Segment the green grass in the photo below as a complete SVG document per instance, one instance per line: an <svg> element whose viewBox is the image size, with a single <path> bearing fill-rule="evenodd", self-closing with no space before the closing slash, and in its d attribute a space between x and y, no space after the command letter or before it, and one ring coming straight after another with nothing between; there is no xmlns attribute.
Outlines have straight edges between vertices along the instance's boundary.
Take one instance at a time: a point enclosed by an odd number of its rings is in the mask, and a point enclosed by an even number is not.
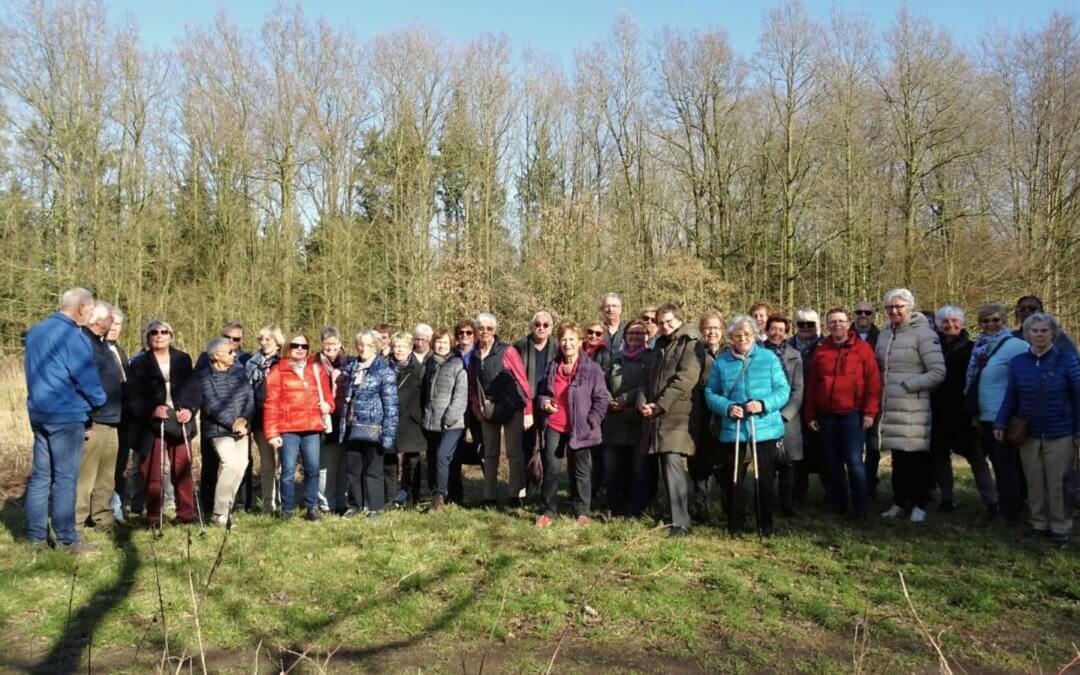
<svg viewBox="0 0 1080 675"><path fill-rule="evenodd" d="M0 648L0 668L22 670L47 662L85 670L89 657L100 671L147 672L160 662L167 630L170 656L199 654L187 574L195 582L202 636L210 669L251 672L258 644L263 670L308 648L311 655L340 649L330 665L344 671L477 672L482 658L487 672L542 672L565 629L557 672L776 671L816 673L851 672L854 626L864 620L870 631L863 672L936 670L936 656L917 631L898 579L901 570L920 616L952 662L970 672L1055 670L1076 655L1072 641L1080 641L1080 559L1075 548L1059 550L1024 542L1017 531L986 525L966 482L959 495L968 508L946 517L934 513L924 526L876 521L858 530L813 508L794 521L778 519L778 535L763 544L750 537L732 540L719 528L699 526L688 540L667 540L652 522L616 522L580 528L568 519L538 531L525 511L499 513L453 508L439 514L400 511L374 520L329 518L315 524L241 515L207 591L205 582L226 533L216 528L188 543L188 528L173 527L154 545L147 531L132 531L129 544L78 560L56 552L35 552L19 541L24 515L9 505L0 516ZM157 586L160 578L166 626L161 625Z"/></svg>

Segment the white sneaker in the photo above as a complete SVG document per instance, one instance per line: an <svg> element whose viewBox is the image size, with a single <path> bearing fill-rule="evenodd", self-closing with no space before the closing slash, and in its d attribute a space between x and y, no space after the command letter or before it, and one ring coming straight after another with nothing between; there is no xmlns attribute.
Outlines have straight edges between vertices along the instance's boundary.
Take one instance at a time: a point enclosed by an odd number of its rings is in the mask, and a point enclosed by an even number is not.
<svg viewBox="0 0 1080 675"><path fill-rule="evenodd" d="M925 521L926 517L926 511L916 506L911 512L910 521L914 523L921 523Z"/></svg>
<svg viewBox="0 0 1080 675"><path fill-rule="evenodd" d="M897 517L903 513L903 509L899 506L894 504L886 511L881 513L881 517L893 519Z"/></svg>

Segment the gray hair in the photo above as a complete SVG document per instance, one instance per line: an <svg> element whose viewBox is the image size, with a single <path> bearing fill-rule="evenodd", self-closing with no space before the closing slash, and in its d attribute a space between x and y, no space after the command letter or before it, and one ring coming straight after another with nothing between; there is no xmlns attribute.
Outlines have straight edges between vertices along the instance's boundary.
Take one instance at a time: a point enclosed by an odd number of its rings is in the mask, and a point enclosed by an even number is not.
<svg viewBox="0 0 1080 675"><path fill-rule="evenodd" d="M218 336L211 339L206 346L206 353L212 358L217 352L224 351L232 352L232 340L223 336Z"/></svg>
<svg viewBox="0 0 1080 675"><path fill-rule="evenodd" d="M493 314L486 312L482 312L477 314L475 319L475 323L478 324L482 322L487 322L492 323L497 330L498 324L497 319Z"/></svg>
<svg viewBox="0 0 1080 675"><path fill-rule="evenodd" d="M977 315L978 322L996 314L1000 315L1002 319L1002 325L1006 325L1006 319L1008 310L1004 304L998 303L987 303L979 307Z"/></svg>
<svg viewBox="0 0 1080 675"><path fill-rule="evenodd" d="M61 311L68 310L77 310L81 307L94 302L94 296L92 292L84 288L76 287L64 291L60 298L59 308Z"/></svg>
<svg viewBox="0 0 1080 675"><path fill-rule="evenodd" d="M811 321L820 326L820 318L818 313L811 308L800 308L795 311L793 320L796 322L803 321Z"/></svg>
<svg viewBox="0 0 1080 675"><path fill-rule="evenodd" d="M954 318L958 319L962 325L966 325L966 317L962 308L954 305L946 305L937 310L935 314L935 326L940 329L942 322L950 318Z"/></svg>
<svg viewBox="0 0 1080 675"><path fill-rule="evenodd" d="M430 339L433 334L433 329L428 323L418 323L415 327L413 333L415 337Z"/></svg>
<svg viewBox="0 0 1080 675"><path fill-rule="evenodd" d="M1054 341L1061 332L1060 322L1050 313L1042 312L1037 312L1026 318L1022 325L1024 339L1030 342L1030 337L1029 335L1031 327L1036 323L1044 323L1050 328L1052 335Z"/></svg>
<svg viewBox="0 0 1080 675"><path fill-rule="evenodd" d="M112 309L112 315L114 322L123 322L125 319L125 315L123 311L117 306L113 305L111 309Z"/></svg>
<svg viewBox="0 0 1080 675"><path fill-rule="evenodd" d="M908 307L913 309L915 305L915 298L911 291L905 288L895 288L886 292L883 297L883 301L884 305L888 306L893 298L898 298L904 302Z"/></svg>
<svg viewBox="0 0 1080 675"><path fill-rule="evenodd" d="M355 334L355 343L358 344L365 341L369 341L377 349L381 339L379 333L372 329L362 329Z"/></svg>
<svg viewBox="0 0 1080 675"><path fill-rule="evenodd" d="M552 314L549 311L541 309L541 310L536 311L530 320L530 324L534 324L536 320L542 316L547 316L550 321L554 324L554 319Z"/></svg>
<svg viewBox="0 0 1080 675"><path fill-rule="evenodd" d="M331 338L337 339L339 342L343 339L340 330L335 326L325 326L320 332L320 342L324 341Z"/></svg>
<svg viewBox="0 0 1080 675"><path fill-rule="evenodd" d="M621 308L623 303L619 295L613 292L610 292L602 296L600 304L601 308L608 300L612 299L617 300Z"/></svg>
<svg viewBox="0 0 1080 675"><path fill-rule="evenodd" d="M734 316L727 325L726 334L730 337L742 328L746 326L755 340L760 340L761 337L757 322L751 316L744 314Z"/></svg>
<svg viewBox="0 0 1080 675"><path fill-rule="evenodd" d="M413 335L407 331L400 331L393 334L390 338L390 344L395 345L400 343L403 344L411 350L413 339Z"/></svg>
<svg viewBox="0 0 1080 675"><path fill-rule="evenodd" d="M152 319L147 323L142 332L142 337L143 345L148 346L148 341L151 331L157 328L162 327L168 329L175 339L175 331L170 323L164 320L158 319Z"/></svg>
<svg viewBox="0 0 1080 675"><path fill-rule="evenodd" d="M112 308L107 302L100 300L96 300L93 307L89 318L87 322L88 326L96 324L106 319L112 319L113 315Z"/></svg>

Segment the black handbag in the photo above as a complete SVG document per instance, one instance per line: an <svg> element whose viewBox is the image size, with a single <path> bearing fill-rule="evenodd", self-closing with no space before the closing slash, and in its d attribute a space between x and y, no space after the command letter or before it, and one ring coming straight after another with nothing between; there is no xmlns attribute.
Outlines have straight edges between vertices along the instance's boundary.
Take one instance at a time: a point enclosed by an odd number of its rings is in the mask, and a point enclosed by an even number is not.
<svg viewBox="0 0 1080 675"><path fill-rule="evenodd" d="M194 437L194 427L193 423L194 417L185 424L181 424L177 418L177 409L170 407L166 418L162 422L164 435L169 438L178 441L183 439L186 430L188 440Z"/></svg>
<svg viewBox="0 0 1080 675"><path fill-rule="evenodd" d="M509 372L503 371L496 376L491 385L490 390L486 390L480 382L479 375L476 379L479 391L479 401L480 415L483 420L492 424L504 424L510 421L517 412L524 409L525 401L517 383Z"/></svg>

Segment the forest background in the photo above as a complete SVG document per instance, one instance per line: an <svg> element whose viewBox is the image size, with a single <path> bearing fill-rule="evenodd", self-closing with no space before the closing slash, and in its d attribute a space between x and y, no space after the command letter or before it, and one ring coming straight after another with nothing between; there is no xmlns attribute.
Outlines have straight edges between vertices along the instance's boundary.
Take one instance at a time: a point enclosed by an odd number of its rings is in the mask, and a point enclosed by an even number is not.
<svg viewBox="0 0 1080 675"><path fill-rule="evenodd" d="M969 309L1034 291L1071 326L1080 311L1080 273L1074 263L1080 181L1080 35L1075 14L1055 13L1033 29L989 32L972 48L959 47L948 30L903 7L882 32L861 16L838 11L818 22L796 1L764 10L757 51L737 54L723 31L666 29L645 35L629 14L615 15L608 35L576 51L568 66L511 44L505 35L485 34L459 45L420 24L360 41L354 33L284 4L268 14L259 30L241 30L225 14L191 27L171 49L147 48L134 22L112 17L100 2L9 2L0 28L0 350L17 351L22 330L54 308L60 289L83 284L125 310L133 327L155 316L170 319L189 350L229 319L316 329L330 322L350 331L379 322L444 324L489 309L516 335L537 307L580 319L594 317L603 292L621 292L629 314L647 302L674 299L693 313L712 306L727 312L763 298L785 309L876 299L890 286L912 287L922 308L954 303Z"/></svg>

